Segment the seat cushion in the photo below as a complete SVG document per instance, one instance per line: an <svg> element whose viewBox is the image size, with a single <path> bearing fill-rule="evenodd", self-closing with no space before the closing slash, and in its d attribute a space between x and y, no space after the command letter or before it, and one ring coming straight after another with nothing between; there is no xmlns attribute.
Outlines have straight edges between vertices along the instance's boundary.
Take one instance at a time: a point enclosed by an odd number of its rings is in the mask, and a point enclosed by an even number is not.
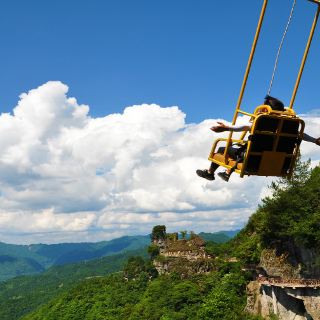
<svg viewBox="0 0 320 320"><path fill-rule="evenodd" d="M220 162L224 162L224 155L220 153L217 153L213 155L213 159L214 159ZM237 162L233 159L227 156L227 165L231 166L232 168L236 163ZM237 165L237 169L241 170L242 168L243 163L238 163Z"/></svg>

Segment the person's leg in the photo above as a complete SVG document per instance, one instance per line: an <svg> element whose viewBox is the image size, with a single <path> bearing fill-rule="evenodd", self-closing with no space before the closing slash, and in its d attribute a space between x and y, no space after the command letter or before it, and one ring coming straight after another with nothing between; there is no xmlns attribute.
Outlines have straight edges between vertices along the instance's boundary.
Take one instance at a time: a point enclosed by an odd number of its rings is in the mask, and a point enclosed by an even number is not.
<svg viewBox="0 0 320 320"><path fill-rule="evenodd" d="M227 182L228 182L231 175L235 170L236 169L239 162L243 161L243 159L241 160L242 159L237 159L236 163L235 164L231 169L227 169L227 170L223 172L219 172L218 175L220 178Z"/></svg>
<svg viewBox="0 0 320 320"><path fill-rule="evenodd" d="M213 180L215 179L214 174L217 169L218 169L219 165L213 162L211 162L209 169L199 170L201 169L196 170L196 174L199 176L208 180ZM225 150L225 147L220 147L217 152L223 154Z"/></svg>
<svg viewBox="0 0 320 320"><path fill-rule="evenodd" d="M204 178L208 180L213 180L215 179L214 174L215 173L211 173L210 169L203 169L205 170L198 169L197 171L196 169L196 174L202 178Z"/></svg>
<svg viewBox="0 0 320 320"><path fill-rule="evenodd" d="M214 174L214 172L218 169L219 165L213 162L211 162L210 167L208 171L213 174Z"/></svg>
<svg viewBox="0 0 320 320"><path fill-rule="evenodd" d="M232 173L236 170L238 163L240 163L244 161L244 149L242 148L233 148L233 150L230 150L230 153L235 157L233 158L237 160L236 161L234 165L231 169L228 169L224 172L218 173L218 176L224 180L224 181L228 182L229 179ZM229 154L229 149L228 152Z"/></svg>
<svg viewBox="0 0 320 320"><path fill-rule="evenodd" d="M210 173L214 174L214 172L218 169L219 165L217 163L211 162L209 170ZM217 152L218 153L223 154L225 151L225 147L220 147Z"/></svg>

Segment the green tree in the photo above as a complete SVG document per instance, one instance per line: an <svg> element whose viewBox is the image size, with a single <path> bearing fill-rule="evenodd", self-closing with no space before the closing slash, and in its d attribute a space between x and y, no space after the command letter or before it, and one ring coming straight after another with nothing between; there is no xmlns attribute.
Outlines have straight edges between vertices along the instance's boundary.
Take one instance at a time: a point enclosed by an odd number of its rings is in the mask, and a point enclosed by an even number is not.
<svg viewBox="0 0 320 320"><path fill-rule="evenodd" d="M151 235L151 239L152 241L156 240L160 240L160 239L164 240L166 237L166 226L164 225L156 225L158 226L154 226Z"/></svg>
<svg viewBox="0 0 320 320"><path fill-rule="evenodd" d="M187 231L185 230L181 230L183 231L180 231L182 239L186 239L187 233Z"/></svg>
<svg viewBox="0 0 320 320"><path fill-rule="evenodd" d="M130 257L128 260L127 264L125 265L123 270L124 274L125 277L130 280L135 278L142 272L146 270L145 266L145 262L143 258L139 256L135 256L137 257Z"/></svg>
<svg viewBox="0 0 320 320"><path fill-rule="evenodd" d="M220 280L215 286L206 298L204 302L198 312L197 318L204 320L214 319L225 320L234 320L245 319L243 314L243 310L245 305L245 296L243 293L245 285L245 280L240 274L234 273L226 274Z"/></svg>
<svg viewBox="0 0 320 320"><path fill-rule="evenodd" d="M159 247L157 245L151 244L148 248L148 253L150 257L151 260L155 259L159 254Z"/></svg>

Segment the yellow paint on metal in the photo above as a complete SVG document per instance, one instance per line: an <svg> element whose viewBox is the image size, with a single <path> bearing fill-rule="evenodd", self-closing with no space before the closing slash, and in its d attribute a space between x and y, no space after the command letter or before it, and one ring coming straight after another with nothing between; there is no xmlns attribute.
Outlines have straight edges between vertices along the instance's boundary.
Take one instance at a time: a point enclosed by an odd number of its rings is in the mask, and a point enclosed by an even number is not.
<svg viewBox="0 0 320 320"><path fill-rule="evenodd" d="M255 52L257 44L259 38L262 25L266 10L268 2L268 0L264 0L259 19L255 35L252 46L247 65L240 92L237 103L236 108L236 110L233 119L232 124L235 124L236 122L242 101L247 82ZM227 147L228 147L230 143L230 139L232 138L232 132L230 132L229 137L229 139L227 143ZM226 156L226 151L225 153L225 158Z"/></svg>
<svg viewBox="0 0 320 320"><path fill-rule="evenodd" d="M282 172L281 171L286 157L286 153L284 152L279 153L267 151L264 151L262 157L259 168L258 173L258 175L263 176L281 176Z"/></svg>
<svg viewBox="0 0 320 320"><path fill-rule="evenodd" d="M257 107L253 113L246 112L240 109L252 63L267 6L268 0L264 0L259 20L249 58L232 123L234 125L239 114L249 116L252 123L250 134L251 139L244 139L249 131L243 131L239 139L232 139L233 134L232 130L227 138L219 138L214 142L208 159L213 162L227 169L234 168L236 161L227 155L227 148L232 144L246 145L246 151L243 163L238 163L234 171L242 176L247 175L270 176L280 176L291 177L299 149L299 145L302 139L305 125L303 120L298 117L293 109L293 105L299 85L314 33L319 15L320 11L319 5L310 33L293 93L289 107L282 111L276 111L267 105L261 105ZM256 146L252 142L254 135L265 137L273 143L271 150L253 151ZM257 122L263 117L277 121L277 126L275 131L261 131L257 130ZM285 120L287 126L289 121L296 122L299 128L297 133L289 133L282 130ZM225 151L223 155L217 153L219 143L225 143ZM291 139L291 146L286 149L286 152L282 151L280 146L286 145L286 139ZM253 159L258 159L256 164L249 166ZM308 0L315 3L320 4L320 0Z"/></svg>
<svg viewBox="0 0 320 320"><path fill-rule="evenodd" d="M246 145L246 153L243 163L238 163L235 171L242 177L246 175L271 176L291 176L293 168L293 164L295 163L299 148L299 141L303 139L304 121L298 117L294 115L289 111L281 112L272 110L269 106L261 105L256 108L256 113L253 117L253 123L250 132L250 139L245 139L242 137L239 139L233 139L229 142L242 145ZM228 142L227 138L219 138L214 142L208 159L213 162L228 169L234 168L236 161L227 155L217 153L218 145L222 142ZM253 147L257 149L260 142L265 143L265 139L272 141L269 150L254 150ZM273 129L266 128L266 122L273 121L275 124ZM287 147L283 150L283 143L288 138L292 146ZM256 165L252 167L252 162L249 167L249 160L256 159ZM284 127L284 123L294 128L293 132ZM268 112L261 113L261 110L268 110ZM255 140L256 137L261 140ZM255 141L255 147L252 142Z"/></svg>

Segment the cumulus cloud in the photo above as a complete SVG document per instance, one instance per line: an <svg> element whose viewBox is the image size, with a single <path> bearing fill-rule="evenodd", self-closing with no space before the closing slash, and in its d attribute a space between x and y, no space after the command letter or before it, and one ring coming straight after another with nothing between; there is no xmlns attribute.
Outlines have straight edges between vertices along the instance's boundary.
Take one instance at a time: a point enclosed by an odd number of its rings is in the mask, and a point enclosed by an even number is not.
<svg viewBox="0 0 320 320"><path fill-rule="evenodd" d="M195 169L208 167L207 157L213 141L218 135L209 130L213 123L222 119L210 119L192 125L185 122L185 114L176 106L164 108L154 104L135 105L125 108L122 113L93 118L89 116L89 106L78 104L76 99L67 96L68 87L60 82L49 82L22 95L12 114L5 113L0 115L0 146L2 151L0 155L0 240L11 242L97 241L122 235L148 233L154 224L168 224L170 230L218 231L224 229L235 229L243 226L263 195L268 192L266 186L271 180L263 177L246 178L242 179L235 174L228 184L218 180L211 182L198 178L195 174ZM304 115L308 134L317 136L320 120L319 116ZM317 162L320 158L320 151L314 144L302 143L302 153Z"/></svg>

